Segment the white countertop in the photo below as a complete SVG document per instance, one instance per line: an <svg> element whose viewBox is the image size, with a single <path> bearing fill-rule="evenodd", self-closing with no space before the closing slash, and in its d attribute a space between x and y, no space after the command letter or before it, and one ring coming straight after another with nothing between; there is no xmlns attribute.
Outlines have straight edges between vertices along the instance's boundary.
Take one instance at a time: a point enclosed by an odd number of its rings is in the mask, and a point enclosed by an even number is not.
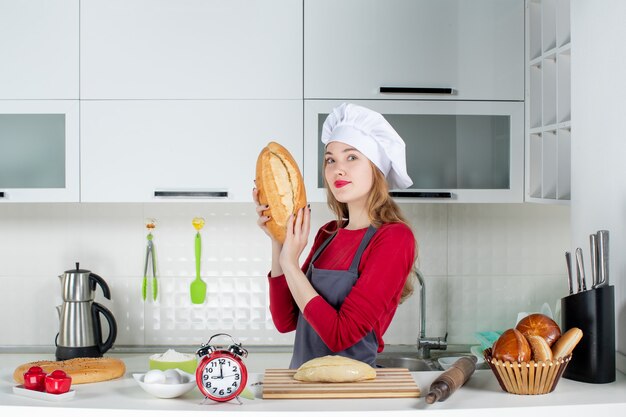
<svg viewBox="0 0 626 417"><path fill-rule="evenodd" d="M120 358L127 364L126 376L116 380L92 384L74 385L75 398L64 402L51 402L23 397L13 394L12 389L16 384L12 379L13 369L23 363L38 360L53 359L52 355L32 354L0 354L0 414L7 416L33 415L43 411L47 417L60 416L84 416L87 411L89 416L170 416L211 411L221 416L239 413L252 413L256 416L275 416L277 412L287 412L302 415L313 415L321 411L339 413L345 416L380 415L381 411L388 417L412 414L419 410L421 415L454 416L515 416L548 415L552 417L562 415L573 416L600 412L607 416L622 414L626 411L626 376L618 372L616 382L608 384L588 384L562 379L552 394L532 396L513 395L502 391L490 370L477 370L465 386L444 402L427 405L423 398L414 399L314 400L262 400L260 386L251 387L258 394L255 400L242 399L243 404L203 402L203 397L197 389L177 399L160 399L152 397L141 389L132 378L132 373L147 371L149 354L116 354L109 355ZM264 368L285 368L290 355L283 353L251 353L246 362L250 371L250 383L261 381ZM432 382L441 372L414 372L413 376L424 395Z"/></svg>

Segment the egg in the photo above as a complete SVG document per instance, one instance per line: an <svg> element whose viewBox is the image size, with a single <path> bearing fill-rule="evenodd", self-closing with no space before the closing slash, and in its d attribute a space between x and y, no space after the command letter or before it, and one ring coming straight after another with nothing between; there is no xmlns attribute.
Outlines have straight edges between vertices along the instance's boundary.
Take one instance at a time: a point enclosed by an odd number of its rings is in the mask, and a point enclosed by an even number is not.
<svg viewBox="0 0 626 417"><path fill-rule="evenodd" d="M172 369L169 369L163 372L166 378L165 383L168 384L179 384L183 382L181 376L176 370Z"/></svg>
<svg viewBox="0 0 626 417"><path fill-rule="evenodd" d="M164 372L160 370L150 370L145 374L143 382L147 384L162 384L166 382L166 377L165 372Z"/></svg>

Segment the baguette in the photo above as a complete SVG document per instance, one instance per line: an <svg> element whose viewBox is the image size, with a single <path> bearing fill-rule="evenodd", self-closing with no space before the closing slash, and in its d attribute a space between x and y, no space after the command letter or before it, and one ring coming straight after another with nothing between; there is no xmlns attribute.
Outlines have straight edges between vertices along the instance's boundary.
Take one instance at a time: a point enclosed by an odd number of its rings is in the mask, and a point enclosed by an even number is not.
<svg viewBox="0 0 626 417"><path fill-rule="evenodd" d="M124 362L118 359L110 358L75 358L63 361L40 361L32 362L21 365L16 368L13 374L13 378L17 383L24 384L24 379L23 375L31 366L40 366L46 374L58 369L63 370L66 374L72 378L72 384L80 384L104 381L114 379L123 376L126 370Z"/></svg>
<svg viewBox="0 0 626 417"><path fill-rule="evenodd" d="M542 336L535 335L531 335L526 337L530 345L534 361L549 361L553 359L553 354L550 347L547 342Z"/></svg>
<svg viewBox="0 0 626 417"><path fill-rule="evenodd" d="M256 186L258 190L258 197L260 205L268 205L269 209L262 213L270 218L265 224L271 236L279 242L284 243L288 218L292 214L296 215L299 209L306 207L306 193L302 176L297 164L287 149L275 142L270 142L261 152L258 157L256 167Z"/></svg>
<svg viewBox="0 0 626 417"><path fill-rule="evenodd" d="M554 359L565 357L572 353L577 344L579 343L583 336L583 332L579 328L573 327L564 333L555 343L552 347L552 351Z"/></svg>

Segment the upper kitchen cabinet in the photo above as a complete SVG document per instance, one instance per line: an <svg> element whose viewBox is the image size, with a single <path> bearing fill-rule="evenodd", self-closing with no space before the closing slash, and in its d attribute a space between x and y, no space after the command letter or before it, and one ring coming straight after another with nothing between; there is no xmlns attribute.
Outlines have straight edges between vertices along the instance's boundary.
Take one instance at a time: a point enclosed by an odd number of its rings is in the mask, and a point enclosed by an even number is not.
<svg viewBox="0 0 626 417"><path fill-rule="evenodd" d="M298 163L302 165L302 100L106 100L81 101L81 202L223 201L230 202L251 202L256 160L262 148L271 140L278 141L289 149Z"/></svg>
<svg viewBox="0 0 626 417"><path fill-rule="evenodd" d="M30 0L26 1L10 0L2 0L0 6L0 99L79 99L79 0Z"/></svg>
<svg viewBox="0 0 626 417"><path fill-rule="evenodd" d="M304 0L304 99L405 99L490 100L524 101L524 0L313 0Z"/></svg>
<svg viewBox="0 0 626 417"><path fill-rule="evenodd" d="M0 202L79 202L79 100L0 100Z"/></svg>
<svg viewBox="0 0 626 417"><path fill-rule="evenodd" d="M507 203L523 202L524 172L524 103L507 101L484 101L369 100L351 102L380 112L404 140L406 147L407 171L414 184L407 190L392 190L392 195L398 202ZM304 177L309 201L326 201L322 170L324 147L320 140L323 124L328 114L342 101L305 100L304 139Z"/></svg>
<svg viewBox="0 0 626 417"><path fill-rule="evenodd" d="M176 0L81 0L81 98L86 99L302 99L302 2L290 0L187 0L183 2Z"/></svg>

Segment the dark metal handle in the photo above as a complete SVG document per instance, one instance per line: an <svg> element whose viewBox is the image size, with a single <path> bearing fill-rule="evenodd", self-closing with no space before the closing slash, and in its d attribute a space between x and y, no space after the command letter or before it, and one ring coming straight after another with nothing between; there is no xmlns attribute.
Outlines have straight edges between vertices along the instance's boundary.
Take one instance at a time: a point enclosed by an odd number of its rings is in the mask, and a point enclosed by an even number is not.
<svg viewBox="0 0 626 417"><path fill-rule="evenodd" d="M4 198L5 197L5 193L1 191L0 192L0 198Z"/></svg>
<svg viewBox="0 0 626 417"><path fill-rule="evenodd" d="M228 190L216 190L194 191L178 191L158 190L154 192L154 196L158 198L228 198Z"/></svg>
<svg viewBox="0 0 626 417"><path fill-rule="evenodd" d="M428 94L447 95L451 95L455 94L455 90L451 88L443 88L435 87L431 88L427 87L380 87L380 93L386 93L409 94Z"/></svg>
<svg viewBox="0 0 626 417"><path fill-rule="evenodd" d="M104 306L94 302L92 305L92 316L94 323L94 332L99 351L103 354L111 348L116 339L117 333L117 324L111 312ZM100 317L100 313L104 316L108 323L109 327L109 334L106 341L102 342L102 331Z"/></svg>
<svg viewBox="0 0 626 417"><path fill-rule="evenodd" d="M408 198L432 198L445 199L452 198L452 194L449 192L427 192L405 191L392 191L388 194L393 197Z"/></svg>

